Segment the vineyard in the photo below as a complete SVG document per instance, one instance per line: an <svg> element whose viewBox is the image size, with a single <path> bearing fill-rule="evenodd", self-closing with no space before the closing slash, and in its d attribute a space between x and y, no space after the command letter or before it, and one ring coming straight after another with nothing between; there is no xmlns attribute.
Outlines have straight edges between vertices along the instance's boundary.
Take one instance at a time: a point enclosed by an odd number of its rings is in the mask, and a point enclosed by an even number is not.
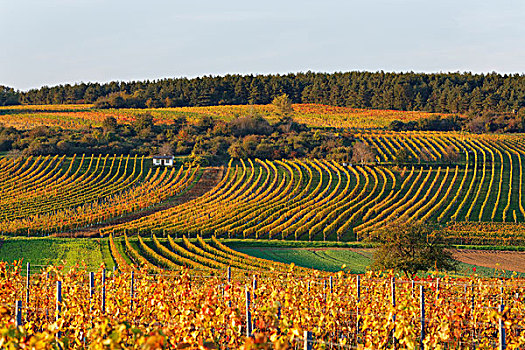
<svg viewBox="0 0 525 350"><path fill-rule="evenodd" d="M189 268L195 273L203 273L208 274L229 269L234 272L250 271L254 270L280 272L285 272L289 269L289 265L249 256L229 248L214 237L208 242L198 236L197 241L191 241L185 237L181 239L175 239L170 236L166 239L158 238L153 234L151 241L147 241L140 236L135 240L125 235L124 239L115 239L111 235L109 243L112 257L118 267L125 271L131 271L138 267L153 273L161 273L165 271L178 271L184 268ZM298 267L301 272L309 269Z"/></svg>
<svg viewBox="0 0 525 350"><path fill-rule="evenodd" d="M59 232L76 230L97 224L151 207L182 192L192 185L200 173L199 168L180 167L176 168L153 168L144 158L130 157L91 156L87 157L83 156L65 157L35 157L10 159L0 158L0 231L5 234L18 235L44 235Z"/></svg>
<svg viewBox="0 0 525 350"><path fill-rule="evenodd" d="M523 200L523 165L524 145L520 139L507 137L495 138L447 134L397 133L367 133L355 135L377 151L377 163L348 165L330 161L315 160L230 162L223 178L216 187L201 197L183 204L125 224L112 226L101 230L101 234L145 233L213 236L232 238L315 240L361 240L385 225L408 222L429 221L448 224L447 237L460 243L492 244L501 243L510 244L523 241L523 232L520 228L525 219ZM428 161L423 164L406 166L393 164L399 149L409 150L417 160L427 156ZM454 164L447 163L444 156L452 146L462 158Z"/></svg>
<svg viewBox="0 0 525 350"><path fill-rule="evenodd" d="M524 242L522 226L525 221L523 170L524 165L525 145L518 136L470 135L451 133L373 131L354 133L353 137L375 151L375 162L351 164L325 160L231 160L209 191L193 199L152 211L145 211L181 195L198 182L203 170L198 167L179 166L172 168L152 167L150 158L124 156L97 156L0 158L0 209L0 232L11 235L43 236L98 228L101 236L130 234L168 236L208 237L334 241L359 241L388 224L434 222L447 225L446 235L449 240L461 244L493 244L508 245ZM398 156L402 151L418 162L399 163ZM457 156L450 160L451 152Z"/></svg>
<svg viewBox="0 0 525 350"><path fill-rule="evenodd" d="M386 226L428 222L443 225L445 238L453 244L509 246L525 244L524 162L525 144L521 136L448 132L392 132L383 129L392 120L416 121L422 114L390 111L371 111L312 105L294 105L294 119L311 126L346 130L328 130L334 138L344 137L371 150L372 158L349 162L324 159L233 159L216 168L178 163L173 167L153 167L151 157L98 155L0 157L0 249L30 249L19 240L32 240L43 259L41 264L0 263L0 348L82 348L103 349L132 348L252 349L259 348L294 349L370 349L387 348L430 349L519 349L525 347L524 279L516 273L500 271L482 274L469 264L467 273L455 271L452 276L434 272L407 280L391 272L369 272L359 275L341 263L343 253L324 254L331 267L322 272L302 264L280 262L269 254L258 257L233 249L225 238L246 242L306 245L325 244L366 247L363 243ZM97 110L84 106L31 106L0 109L0 123L22 129L43 125L80 129L100 125L106 116L115 116L121 124L132 123L139 110ZM279 117L271 106L221 106L150 110L158 124L171 124L179 115L196 119L204 115L228 121L253 109L274 123ZM61 241L70 236L93 237L74 246ZM368 270L370 255L357 253L363 271Z"/></svg>
<svg viewBox="0 0 525 350"><path fill-rule="evenodd" d="M299 349L369 349L388 348L447 349L498 348L518 349L525 347L523 279L435 278L404 280L387 275L368 273L363 276L355 276L342 272L330 275L298 270L291 266L280 271L220 269L189 274L186 268L172 273L150 273L125 269L108 272L101 268L95 273L76 268L66 271L60 266L47 268L38 274L29 265L24 270L19 262L12 265L4 263L0 265L0 342L4 348L92 348L136 348L249 349L258 348ZM248 257L238 261L250 265Z"/></svg>
<svg viewBox="0 0 525 350"><path fill-rule="evenodd" d="M250 105L164 108L150 109L96 109L91 105L37 105L35 106L18 106L0 107L0 123L6 126L10 126L20 129L27 129L43 125L74 129L84 128L90 126L100 126L106 117L114 117L120 124L129 124L139 115L146 112L152 114L157 124L172 124L176 118L185 117L191 121L195 121L203 117L209 117L226 121L230 121L237 116L256 114L261 116L273 123L279 120L279 115L272 105ZM406 122L434 116L447 116L447 114L441 114L422 112L413 112L389 110L376 110L339 107L311 104L295 104L294 109L294 120L312 127L357 128L386 128L392 120L400 120Z"/></svg>

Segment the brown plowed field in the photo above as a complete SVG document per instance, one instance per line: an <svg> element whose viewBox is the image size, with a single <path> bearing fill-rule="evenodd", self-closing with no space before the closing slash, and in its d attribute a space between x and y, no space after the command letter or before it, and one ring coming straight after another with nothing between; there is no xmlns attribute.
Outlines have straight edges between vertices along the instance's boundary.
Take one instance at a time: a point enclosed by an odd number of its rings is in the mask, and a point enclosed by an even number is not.
<svg viewBox="0 0 525 350"><path fill-rule="evenodd" d="M525 272L525 252L507 251L489 251L479 250L457 249L452 250L455 259L462 262L470 264L492 268L504 269L505 270L521 272Z"/></svg>

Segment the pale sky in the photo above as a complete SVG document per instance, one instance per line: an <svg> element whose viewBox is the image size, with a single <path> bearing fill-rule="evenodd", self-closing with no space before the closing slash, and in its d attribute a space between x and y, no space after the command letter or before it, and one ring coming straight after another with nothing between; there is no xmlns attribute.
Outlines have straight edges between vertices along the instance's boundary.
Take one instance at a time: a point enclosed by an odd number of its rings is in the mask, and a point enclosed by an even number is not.
<svg viewBox="0 0 525 350"><path fill-rule="evenodd" d="M105 82L115 80L121 81L231 74L260 74L314 71L319 72L353 71L480 72L525 73L525 0L326 0L320 1L298 0L266 0L262 1L240 0L146 0L0 0L0 84L23 90L48 85L92 81Z"/></svg>

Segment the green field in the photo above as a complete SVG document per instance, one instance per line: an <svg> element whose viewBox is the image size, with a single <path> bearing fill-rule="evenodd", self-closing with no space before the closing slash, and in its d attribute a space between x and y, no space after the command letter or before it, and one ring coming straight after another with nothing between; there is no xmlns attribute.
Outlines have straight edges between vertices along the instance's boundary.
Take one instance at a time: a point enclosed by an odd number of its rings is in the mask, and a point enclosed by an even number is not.
<svg viewBox="0 0 525 350"><path fill-rule="evenodd" d="M365 251L354 252L349 250L329 248L320 250L316 249L300 248L291 248L267 247L239 247L235 249L247 254L258 257L286 263L293 263L297 265L322 270L333 272L339 271L345 265L344 270L351 273L361 274L367 271L372 261L373 253ZM476 274L483 277L505 276L509 277L514 273L511 271L498 271L491 268L463 263L459 263L456 271L449 273L453 276L470 276L473 272L473 268L476 267ZM421 276L426 275L422 272Z"/></svg>
<svg viewBox="0 0 525 350"><path fill-rule="evenodd" d="M36 268L48 265L62 265L66 267L72 267L78 263L81 267L84 263L87 270L96 270L103 262L109 268L113 268L114 263L109 248L108 239L102 239L76 238L75 239L61 238L17 238L15 239L8 239L3 241L0 248L0 260L10 262L21 260L28 262Z"/></svg>
<svg viewBox="0 0 525 350"><path fill-rule="evenodd" d="M287 263L293 263L297 265L322 270L334 272L341 270L342 266L346 265L345 270L354 273L364 273L367 267L371 262L370 256L347 250L340 250L327 248L322 250L317 250L302 248L280 248L258 247L241 247L236 249L244 253L261 258Z"/></svg>

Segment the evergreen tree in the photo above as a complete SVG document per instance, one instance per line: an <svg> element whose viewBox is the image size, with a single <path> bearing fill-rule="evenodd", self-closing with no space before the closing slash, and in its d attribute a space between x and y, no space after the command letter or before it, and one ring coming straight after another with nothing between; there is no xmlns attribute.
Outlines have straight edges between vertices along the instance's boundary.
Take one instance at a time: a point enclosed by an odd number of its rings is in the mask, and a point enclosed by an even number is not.
<svg viewBox="0 0 525 350"><path fill-rule="evenodd" d="M14 89L4 86L0 86L0 106L16 105L20 103L20 97L18 93Z"/></svg>

